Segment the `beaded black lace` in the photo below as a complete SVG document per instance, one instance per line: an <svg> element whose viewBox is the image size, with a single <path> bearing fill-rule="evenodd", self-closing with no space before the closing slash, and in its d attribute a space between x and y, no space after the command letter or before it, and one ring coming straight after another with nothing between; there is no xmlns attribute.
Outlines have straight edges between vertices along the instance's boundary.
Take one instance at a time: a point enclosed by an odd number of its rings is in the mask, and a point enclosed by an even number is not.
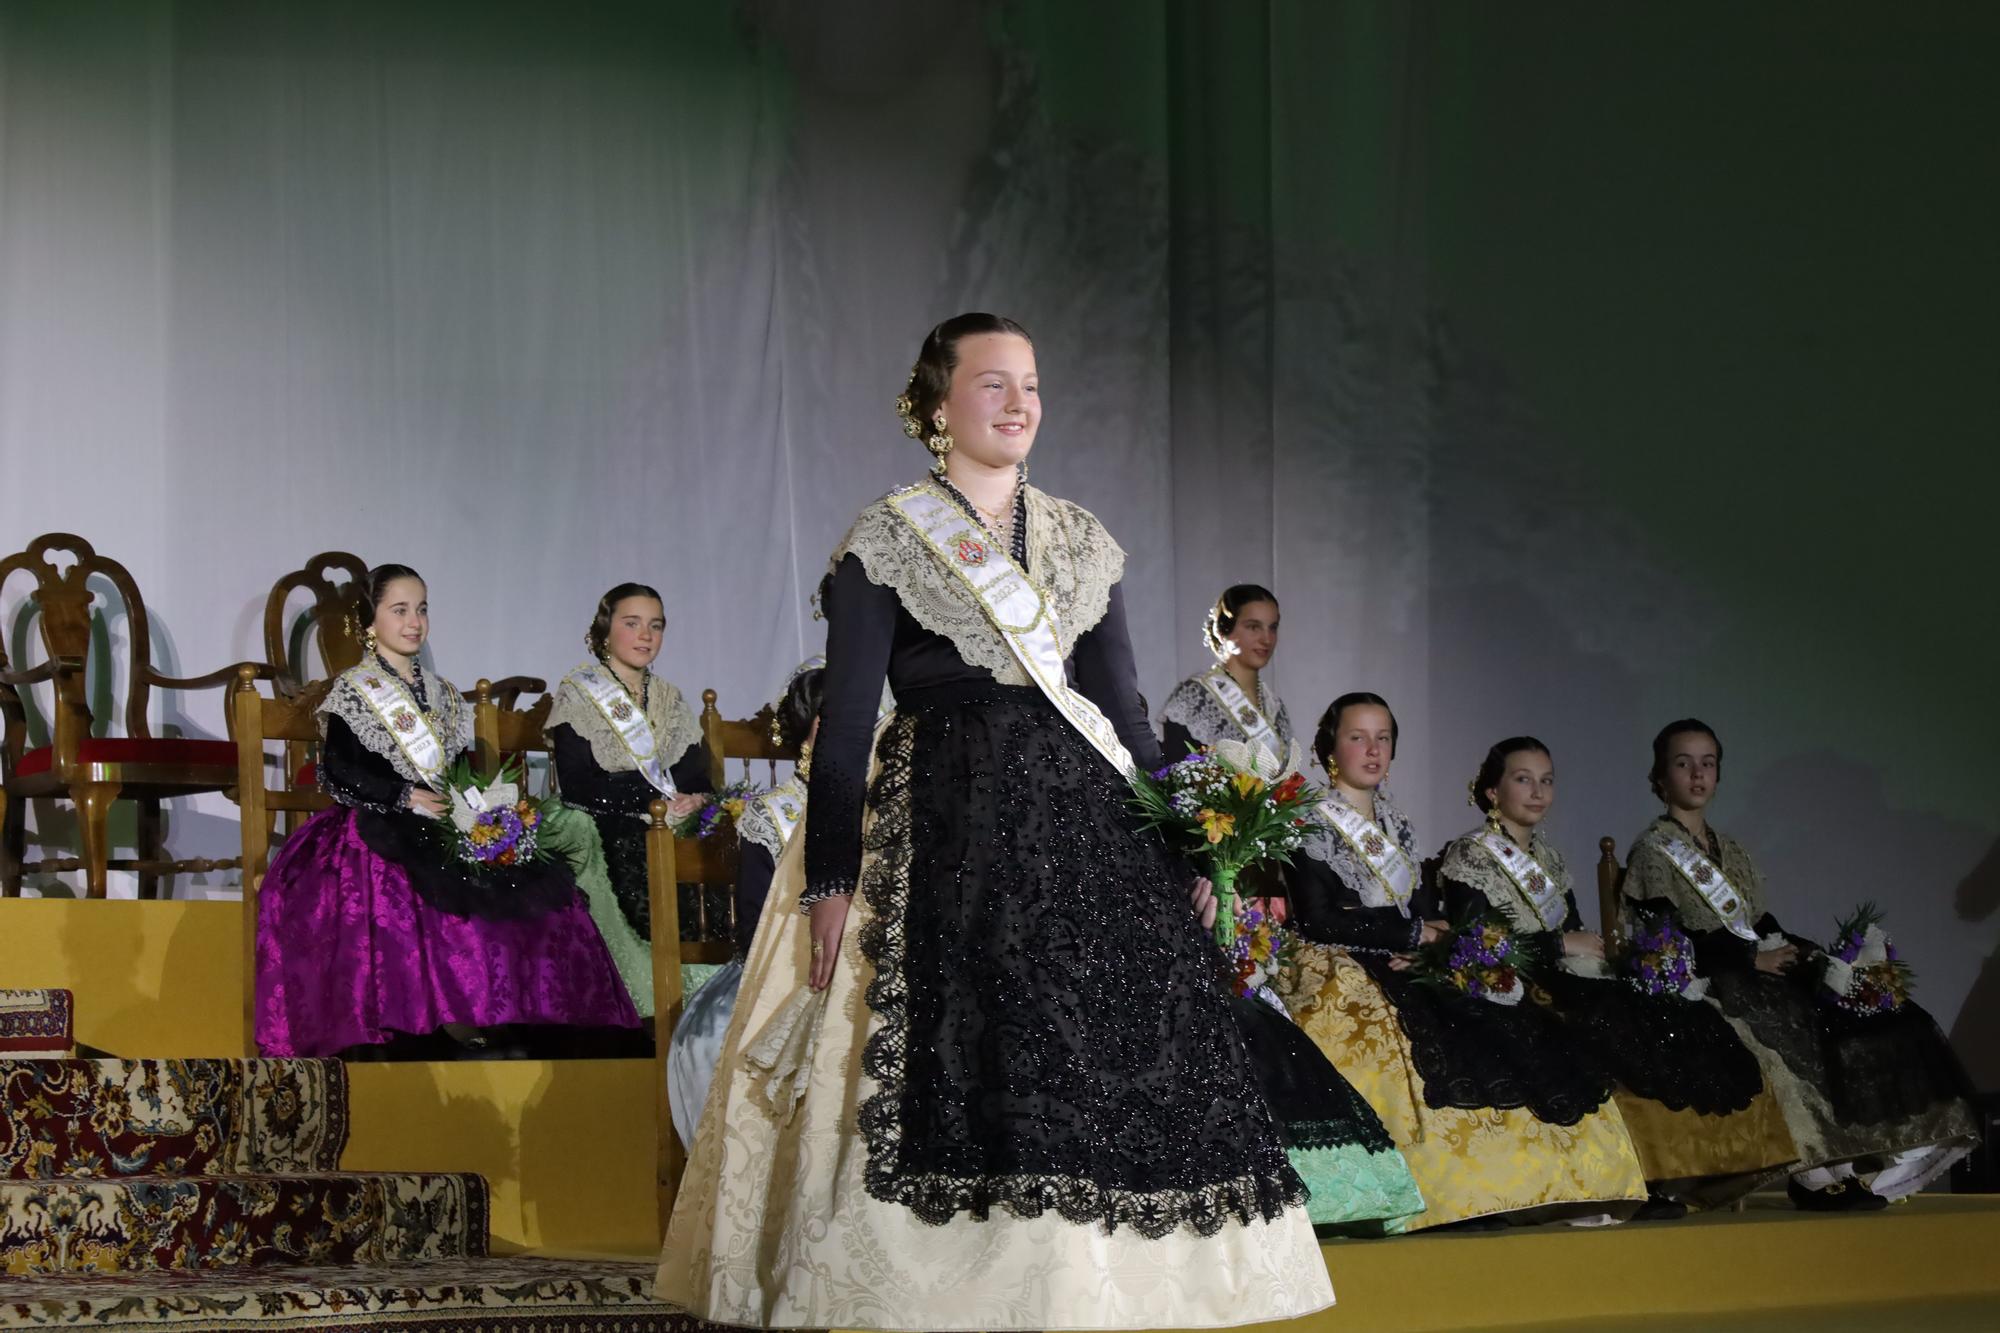
<svg viewBox="0 0 2000 1333"><path fill-rule="evenodd" d="M1122 781L1035 689L991 684L938 688L904 697L879 746L860 892L871 913L858 944L876 970L865 999L881 1022L862 1058L879 1089L859 1109L869 1193L941 1226L962 1212L983 1220L997 1206L1026 1218L1052 1211L1070 1221L1160 1237L1183 1225L1208 1236L1231 1220L1272 1219L1304 1196L1231 1014L1212 948L1187 907L1185 877L1156 835L1139 833L1128 814Z"/></svg>

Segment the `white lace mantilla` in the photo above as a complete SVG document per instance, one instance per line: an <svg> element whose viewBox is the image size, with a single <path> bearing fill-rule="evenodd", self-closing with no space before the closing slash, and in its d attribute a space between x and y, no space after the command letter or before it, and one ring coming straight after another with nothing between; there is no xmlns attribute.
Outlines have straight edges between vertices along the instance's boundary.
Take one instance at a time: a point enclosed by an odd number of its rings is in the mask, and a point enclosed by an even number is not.
<svg viewBox="0 0 2000 1333"><path fill-rule="evenodd" d="M1526 933L1548 930L1523 891L1480 843L1484 825L1455 839L1444 850L1439 869L1440 878L1447 877L1475 889L1500 911L1515 929ZM1536 829L1531 834L1529 853L1539 866L1559 885L1566 896L1573 892L1573 884L1561 852Z"/></svg>
<svg viewBox="0 0 2000 1333"><path fill-rule="evenodd" d="M1210 673L1203 671L1182 681L1168 696L1161 713L1163 720L1181 725L1200 744L1213 745L1225 740L1242 740L1243 729L1227 712L1202 681ZM1285 704L1260 676L1256 703L1278 736L1281 750L1290 756L1293 752L1295 738Z"/></svg>
<svg viewBox="0 0 2000 1333"><path fill-rule="evenodd" d="M1387 906L1386 897L1374 872L1358 855L1346 838L1319 819L1313 819L1309 825L1303 852L1333 869L1345 885L1359 896L1366 906ZM1373 798L1375 821L1414 862L1418 860L1413 827L1385 787L1376 789Z"/></svg>
<svg viewBox="0 0 2000 1333"><path fill-rule="evenodd" d="M965 580L950 576L920 533L883 499L866 506L831 557L835 566L849 553L858 557L871 583L893 590L905 608L923 628L946 638L969 665L988 669L1001 684L1026 686L1033 683ZM1051 497L1031 486L1025 488L1029 575L1049 596L1059 619L1065 653L1105 615L1111 589L1122 577L1126 554L1095 517L1078 505Z"/></svg>
<svg viewBox="0 0 2000 1333"><path fill-rule="evenodd" d="M414 769L397 740L364 695L360 682L366 677L397 681L407 692L408 687L377 663L365 662L342 673L316 710L321 736L325 734L327 715L340 718L368 751L389 761L401 778L410 783L426 786L426 779ZM423 678L432 708L427 717L444 753L446 766L471 745L472 713L456 688L436 674L427 672Z"/></svg>
<svg viewBox="0 0 2000 1333"><path fill-rule="evenodd" d="M1696 930L1727 930L1728 924L1675 867L1655 839L1670 836L1697 846L1704 857L1709 853L1706 846L1698 844L1676 821L1661 815L1636 838L1629 853L1622 895L1630 902L1666 898L1674 904L1685 927ZM1766 912L1762 877L1746 849L1738 841L1714 829L1720 854L1718 865L1743 900L1743 921L1754 927Z"/></svg>
<svg viewBox="0 0 2000 1333"><path fill-rule="evenodd" d="M596 703L566 676L558 687L544 729L566 724L589 744L595 763L606 772L636 771L638 765L617 730ZM647 690L647 719L653 734L661 767L670 768L701 740L700 723L676 686L654 675ZM579 665L603 667L593 660Z"/></svg>

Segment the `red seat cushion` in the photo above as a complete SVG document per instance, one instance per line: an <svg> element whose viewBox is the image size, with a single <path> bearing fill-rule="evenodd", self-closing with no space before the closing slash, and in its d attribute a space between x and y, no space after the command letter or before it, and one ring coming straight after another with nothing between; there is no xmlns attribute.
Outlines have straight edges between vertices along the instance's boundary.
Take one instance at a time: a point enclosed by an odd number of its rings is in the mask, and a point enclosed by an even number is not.
<svg viewBox="0 0 2000 1333"><path fill-rule="evenodd" d="M85 764L99 763L185 767L235 767L238 749L232 741L174 738L90 738L79 744L78 761ZM15 775L24 777L48 772L52 765L52 747L39 747L24 754Z"/></svg>
<svg viewBox="0 0 2000 1333"><path fill-rule="evenodd" d="M316 763L307 763L297 770L294 777L294 790L308 790L317 788L317 780Z"/></svg>

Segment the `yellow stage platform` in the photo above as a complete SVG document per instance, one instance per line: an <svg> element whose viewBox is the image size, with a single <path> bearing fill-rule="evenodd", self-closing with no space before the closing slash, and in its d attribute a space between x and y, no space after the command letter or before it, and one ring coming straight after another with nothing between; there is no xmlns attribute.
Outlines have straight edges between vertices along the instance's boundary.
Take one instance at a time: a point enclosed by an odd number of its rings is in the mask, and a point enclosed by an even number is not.
<svg viewBox="0 0 2000 1333"><path fill-rule="evenodd" d="M1775 1199L1744 1211L1594 1230L1554 1227L1329 1243L1324 1249L1340 1301L1337 1308L1287 1327L1299 1333L1519 1330L1788 1330L2000 1330L2000 1197L1930 1197L1871 1215L1802 1216ZM494 1248L574 1255L650 1256L659 1244L653 1211L654 1109L650 1060L362 1064L351 1067L352 1133L345 1165L352 1170L476 1170L490 1180ZM234 903L0 902L0 986L63 986L75 991L79 1041L119 1056L243 1055L240 910Z"/></svg>

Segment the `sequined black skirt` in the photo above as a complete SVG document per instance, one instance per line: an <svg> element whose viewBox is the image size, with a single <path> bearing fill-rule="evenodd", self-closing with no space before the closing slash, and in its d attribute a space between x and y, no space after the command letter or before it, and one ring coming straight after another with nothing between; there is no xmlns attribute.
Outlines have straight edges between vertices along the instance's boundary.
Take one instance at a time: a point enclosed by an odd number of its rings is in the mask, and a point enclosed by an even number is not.
<svg viewBox="0 0 2000 1333"><path fill-rule="evenodd" d="M1943 1103L1972 1096L1968 1078L1932 1016L1912 1002L1893 1014L1862 1016L1840 1008L1824 996L1813 973L1803 968L1784 975L1746 969L1720 970L1710 975L1710 993L1723 1012L1742 1021L1762 1044L1775 1051L1795 1077L1821 1091L1841 1125L1855 1126L1881 1124L1923 1114Z"/></svg>
<svg viewBox="0 0 2000 1333"><path fill-rule="evenodd" d="M1545 1123L1575 1125L1608 1101L1615 1083L1610 1072L1551 1011L1532 1003L1504 1006L1450 992L1389 968L1386 958L1372 955L1357 959L1393 1005L1409 1043L1427 1105L1440 1109L1526 1109Z"/></svg>
<svg viewBox="0 0 2000 1333"><path fill-rule="evenodd" d="M1659 1102L1674 1111L1691 1108L1702 1114L1728 1114L1747 1108L1763 1088L1763 1076L1755 1057L1716 1008L1701 1001L1645 994L1620 978L1586 978L1553 971L1544 983L1565 1023L1587 1049L1634 1095Z"/></svg>
<svg viewBox="0 0 2000 1333"><path fill-rule="evenodd" d="M1187 904L1188 871L1130 815L1127 782L1037 690L979 683L908 693L879 744L860 890L874 914L859 943L877 971L866 1000L882 1022L863 1056L880 1089L861 1109L870 1193L940 1225L961 1212L984 1219L995 1205L1029 1217L1050 1209L1069 1219L1163 1235L1184 1223L1207 1235L1229 1220L1271 1219L1304 1197L1234 1021L1213 948Z"/></svg>

